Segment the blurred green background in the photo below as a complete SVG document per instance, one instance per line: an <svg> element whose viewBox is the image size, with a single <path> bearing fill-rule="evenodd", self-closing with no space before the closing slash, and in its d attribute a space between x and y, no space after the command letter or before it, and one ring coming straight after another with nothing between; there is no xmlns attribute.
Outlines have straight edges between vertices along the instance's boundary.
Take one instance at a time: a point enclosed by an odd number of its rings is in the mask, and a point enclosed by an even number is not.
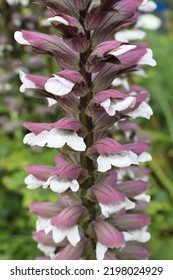
<svg viewBox="0 0 173 280"><path fill-rule="evenodd" d="M45 100L32 98L19 93L20 82L18 76L18 70L21 66L21 60L23 69L29 69L30 72L35 73L47 74L47 64L50 73L56 71L53 64L46 57L44 62L39 57L35 57L37 63L33 63L31 50L26 47L20 47L14 41L13 36L14 30L23 29L37 30L39 25L39 30L48 32L48 28L44 23L43 19L45 15L44 12L40 6L32 5L24 7L20 6L9 6L5 0L0 0L0 113L0 259L33 259L40 254L36 247L36 243L32 240L31 233L35 228L35 217L28 210L28 205L33 201L56 200L56 195L52 194L48 191L37 190L31 191L27 190L24 181L26 174L24 167L29 164L53 164L53 159L55 152L50 149L44 149L44 152L38 149L32 149L23 144L23 138L25 134L22 124L25 121L41 121L46 119L47 122L55 119L59 113L55 108L47 109ZM151 95L151 104L154 111L154 115L150 121L141 121L143 132L151 135L153 161L150 163L152 188L149 191L152 197L149 209L147 211L152 217L152 224L150 228L152 236L151 240L148 245L152 252L151 259L173 259L173 100L172 96L173 92L173 26L171 5L162 12L162 8L156 12L163 17L163 24L159 31L147 31L147 37L144 41L149 41L158 65L154 68L147 69L148 79L137 78L137 82L141 85L146 86ZM165 2L172 4L170 0Z"/></svg>

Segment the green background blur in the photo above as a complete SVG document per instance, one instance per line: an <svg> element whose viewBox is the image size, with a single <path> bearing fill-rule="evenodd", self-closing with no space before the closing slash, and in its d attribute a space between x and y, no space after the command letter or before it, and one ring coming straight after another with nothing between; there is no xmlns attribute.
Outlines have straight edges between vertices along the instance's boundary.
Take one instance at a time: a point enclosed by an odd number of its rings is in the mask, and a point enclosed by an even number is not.
<svg viewBox="0 0 173 280"><path fill-rule="evenodd" d="M32 149L23 144L23 138L25 134L22 124L25 121L55 121L60 112L50 109L45 109L46 102L41 99L36 99L25 96L19 92L20 82L16 71L20 65L20 61L22 61L22 65L29 68L33 74L36 73L46 74L57 71L52 63L49 59L45 58L43 65L39 71L36 66L33 70L31 64L27 63L33 54L30 53L30 49L20 47L13 41L13 32L21 28L37 29L41 24L43 12L42 7L31 5L27 7L15 6L9 7L4 0L0 0L0 52L2 49L3 42L2 38L6 37L8 45L12 45L12 49L9 47L0 54L0 259L33 259L40 254L35 243L32 239L31 234L35 227L35 217L28 210L28 205L34 201L56 201L56 194L52 194L48 191L39 189L33 191L27 190L23 180L27 175L23 168L30 164L53 164L53 158L56 152L49 149L44 149L44 151L37 149ZM157 64L157 68L147 68L148 79L135 78L136 83L146 86L151 95L151 105L154 111L154 116L148 121L141 121L143 132L151 135L152 148L151 152L154 160L150 163L152 188L149 191L152 197L149 209L147 211L152 217L152 223L150 227L152 237L148 245L152 253L150 259L169 259L173 260L173 97L173 31L172 10L170 5L164 16L164 23L159 31L148 31L145 40L150 42ZM21 22L22 26L18 27L15 18L16 12L22 15ZM39 31L48 32L48 27L39 27ZM34 10L35 15L31 14Z"/></svg>

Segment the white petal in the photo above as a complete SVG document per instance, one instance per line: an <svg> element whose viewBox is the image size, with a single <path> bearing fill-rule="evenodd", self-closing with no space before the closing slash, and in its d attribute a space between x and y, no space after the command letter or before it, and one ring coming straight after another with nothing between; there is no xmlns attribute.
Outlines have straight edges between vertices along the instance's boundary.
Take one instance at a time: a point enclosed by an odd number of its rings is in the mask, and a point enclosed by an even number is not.
<svg viewBox="0 0 173 280"><path fill-rule="evenodd" d="M147 162L152 160L152 159L151 155L147 152L144 152L139 156L138 157L139 162Z"/></svg>
<svg viewBox="0 0 173 280"><path fill-rule="evenodd" d="M70 133L72 134L69 133L68 137L67 135L67 145L69 146L76 151L84 151L86 150L86 146L84 142L83 138L78 136L77 133Z"/></svg>
<svg viewBox="0 0 173 280"><path fill-rule="evenodd" d="M76 224L75 226L74 226L70 228L69 229L67 236L67 238L71 244L72 246L76 246L79 241L80 241L80 237L78 227Z"/></svg>
<svg viewBox="0 0 173 280"><path fill-rule="evenodd" d="M26 144L31 145L32 140L34 139L36 135L33 133L30 133L26 134L23 140L23 143Z"/></svg>
<svg viewBox="0 0 173 280"><path fill-rule="evenodd" d="M100 104L101 108L102 106L108 114L108 115L113 116L115 115L115 111L111 106L111 101L112 100L108 99L107 100L101 103Z"/></svg>
<svg viewBox="0 0 173 280"><path fill-rule="evenodd" d="M122 154L119 154L111 156L110 161L113 166L118 167L127 167L131 165L132 163L131 158L127 155L125 155L121 153Z"/></svg>
<svg viewBox="0 0 173 280"><path fill-rule="evenodd" d="M135 239L134 238L133 235L128 232L122 232L125 240L127 243L127 241L131 241Z"/></svg>
<svg viewBox="0 0 173 280"><path fill-rule="evenodd" d="M106 246L101 244L100 242L97 242L96 247L96 259L99 260L103 260L106 252L107 251L107 247Z"/></svg>
<svg viewBox="0 0 173 280"><path fill-rule="evenodd" d="M130 107L134 107L134 106L136 102L136 98L134 97L128 97L122 100L115 99L114 98L111 102L110 99L107 100L99 104L107 111L108 115L113 116L116 114L116 111L122 111Z"/></svg>
<svg viewBox="0 0 173 280"><path fill-rule="evenodd" d="M157 8L157 4L153 1L148 1L144 0L142 4L139 6L138 10L142 12L152 12Z"/></svg>
<svg viewBox="0 0 173 280"><path fill-rule="evenodd" d="M124 99L125 100L117 101L114 105L114 101L112 102L112 106L115 110L116 111L120 111L120 112L130 107L131 108L132 106L133 108L136 102L136 98L134 97L128 97Z"/></svg>
<svg viewBox="0 0 173 280"><path fill-rule="evenodd" d="M52 233L52 237L55 243L58 243L64 240L68 233L69 229L65 228L58 228L54 226L53 225Z"/></svg>
<svg viewBox="0 0 173 280"><path fill-rule="evenodd" d="M144 227L138 230L131 231L127 232L131 235L131 240L132 240L144 243L148 241L149 241L151 236L149 232L147 232L147 226L144 226ZM130 241L129 239L128 241Z"/></svg>
<svg viewBox="0 0 173 280"><path fill-rule="evenodd" d="M55 17L51 17L46 20L49 22L57 22L68 26L69 25L68 21L66 21L63 17L59 16L53 16Z"/></svg>
<svg viewBox="0 0 173 280"><path fill-rule="evenodd" d="M47 235L52 229L53 228L51 224L51 219L47 219L45 218L39 217L37 221L36 222L36 231L38 232L42 230L44 230Z"/></svg>
<svg viewBox="0 0 173 280"><path fill-rule="evenodd" d="M115 34L115 39L122 42L127 42L135 40L140 40L144 38L146 34L145 32L137 29L133 29L135 30L128 30L120 31Z"/></svg>
<svg viewBox="0 0 173 280"><path fill-rule="evenodd" d="M57 75L54 75L54 77L49 79L48 80L45 85L45 87L46 91L53 94L58 96L62 96L66 95L71 92L75 84L72 82L64 78Z"/></svg>
<svg viewBox="0 0 173 280"><path fill-rule="evenodd" d="M125 203L123 202L121 203L117 203L113 205L104 204L100 203L99 204L101 208L101 211L104 217L105 216L107 218L111 215L117 212L125 207Z"/></svg>
<svg viewBox="0 0 173 280"><path fill-rule="evenodd" d="M135 207L135 203L130 200L126 197L125 200L125 206L126 204L125 209L128 210L136 208Z"/></svg>
<svg viewBox="0 0 173 280"><path fill-rule="evenodd" d="M139 117L143 117L147 119L151 119L150 118L153 114L153 112L151 108L146 102L142 102L138 107L137 109L133 111L128 113L127 115L133 118L134 119Z"/></svg>
<svg viewBox="0 0 173 280"><path fill-rule="evenodd" d="M127 52L136 48L136 46L134 45L124 45L126 44L122 45L116 49L108 53L116 57L121 55Z"/></svg>
<svg viewBox="0 0 173 280"><path fill-rule="evenodd" d="M39 250L40 249L43 253L44 251L45 256L49 256L53 254L54 253L56 248L51 246L47 246L40 243L39 242L37 246Z"/></svg>
<svg viewBox="0 0 173 280"><path fill-rule="evenodd" d="M28 41L23 38L22 33L23 32L17 31L14 33L14 38L19 44L26 45L31 45Z"/></svg>
<svg viewBox="0 0 173 280"><path fill-rule="evenodd" d="M111 104L111 100L109 99L106 100L99 104L104 108L107 109L109 109L109 108Z"/></svg>
<svg viewBox="0 0 173 280"><path fill-rule="evenodd" d="M140 242L144 243L149 241L151 237L151 234L148 232L143 232L145 231L141 232L141 233L138 237L137 241Z"/></svg>
<svg viewBox="0 0 173 280"><path fill-rule="evenodd" d="M144 14L139 17L137 22L136 25L137 28L142 28L150 30L156 30L161 26L162 22L160 18L154 15L150 14Z"/></svg>
<svg viewBox="0 0 173 280"><path fill-rule="evenodd" d="M75 192L79 190L79 182L78 184L77 180L73 180L69 182L70 188L73 192Z"/></svg>
<svg viewBox="0 0 173 280"><path fill-rule="evenodd" d="M33 138L30 142L31 147L32 146L36 146L35 145L40 147L44 147L46 144L48 140L49 133L50 132L45 130L43 131L39 134L34 137Z"/></svg>
<svg viewBox="0 0 173 280"><path fill-rule="evenodd" d="M109 158L110 157L105 155L101 155L97 158L98 170L98 171L103 172L107 171L107 170L111 169L111 164Z"/></svg>
<svg viewBox="0 0 173 280"><path fill-rule="evenodd" d="M144 194L146 193L142 193L133 197L135 200L139 200L149 202L151 198L151 196L149 195Z"/></svg>
<svg viewBox="0 0 173 280"><path fill-rule="evenodd" d="M137 76L141 77L146 78L148 77L147 73L143 70L145 69L140 69L136 71L132 71L131 74Z"/></svg>
<svg viewBox="0 0 173 280"><path fill-rule="evenodd" d="M22 93L25 92L25 89L37 89L37 87L35 83L30 80L26 78L26 74L22 71L19 71L20 80L21 80L23 84L20 88L20 90Z"/></svg>
<svg viewBox="0 0 173 280"><path fill-rule="evenodd" d="M48 131L42 131L40 134L36 135L34 133L30 133L25 136L23 140L23 143L26 144L30 145L31 146L37 146L35 145L42 147L46 145L47 141L47 140L49 133Z"/></svg>
<svg viewBox="0 0 173 280"><path fill-rule="evenodd" d="M147 65L154 66L152 67L156 66L157 63L156 62L153 58L153 53L151 49L147 49L147 53L146 54L145 53L143 57L138 60L137 64L142 65L142 64Z"/></svg>
<svg viewBox="0 0 173 280"><path fill-rule="evenodd" d="M139 163L137 154L133 153L135 152L129 151L124 151L120 154L123 154L121 155L127 157L131 160L131 164L137 164L138 166Z"/></svg>
<svg viewBox="0 0 173 280"><path fill-rule="evenodd" d="M128 79L126 78L120 79L122 78L117 78L113 80L112 85L116 87L118 86L122 86L121 85L125 88L123 89L129 90L130 88L128 81Z"/></svg>
<svg viewBox="0 0 173 280"><path fill-rule="evenodd" d="M54 105L55 104L57 104L57 101L51 98L47 98L48 103L48 107L50 107Z"/></svg>
<svg viewBox="0 0 173 280"><path fill-rule="evenodd" d="M19 89L20 92L23 93L24 93L26 88L25 88L24 84L22 84Z"/></svg>
<svg viewBox="0 0 173 280"><path fill-rule="evenodd" d="M40 187L41 187L44 182L40 180L37 179L37 178L30 174L30 175L27 176L24 181L27 186L28 189L36 189Z"/></svg>
<svg viewBox="0 0 173 280"><path fill-rule="evenodd" d="M51 130L48 135L47 140L47 146L50 148L60 148L64 146L66 142L67 136L66 138L66 133L62 130L55 128Z"/></svg>
<svg viewBox="0 0 173 280"><path fill-rule="evenodd" d="M68 180L62 180L56 176L56 177L50 180L50 189L55 192L60 193L62 193L66 191L70 186L70 184Z"/></svg>

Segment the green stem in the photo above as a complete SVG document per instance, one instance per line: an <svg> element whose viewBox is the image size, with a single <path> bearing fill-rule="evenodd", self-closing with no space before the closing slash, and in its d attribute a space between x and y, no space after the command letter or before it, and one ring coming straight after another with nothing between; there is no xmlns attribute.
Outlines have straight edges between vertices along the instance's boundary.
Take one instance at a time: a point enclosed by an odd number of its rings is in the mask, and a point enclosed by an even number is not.
<svg viewBox="0 0 173 280"><path fill-rule="evenodd" d="M82 124L86 127L88 131L88 135L85 138L86 148L90 147L93 143L93 125L92 118L86 114L86 108L93 96L92 89L92 80L91 73L87 72L86 69L86 62L91 52L91 47L89 46L87 50L83 53L80 54L80 72L84 78L88 88L88 92L85 96L81 98L80 105L81 109L80 116L80 120ZM89 208L89 218L85 221L84 221L82 226L85 233L91 242L90 246L92 246L94 250L96 245L92 237L92 233L88 230L88 226L95 218L95 204L90 202L92 201L87 199L87 192L90 187L94 184L94 178L93 174L94 168L93 161L87 156L85 152L82 152L80 157L81 159L81 164L88 170L89 176L85 179L87 180L83 181L80 187L81 191L81 197L82 203L88 210ZM84 24L84 20L86 16L86 11L81 11L80 14L80 22L84 28L85 29ZM89 31L85 31L87 39L90 40L90 33ZM87 256L87 260L89 256L89 251L88 253L86 252Z"/></svg>

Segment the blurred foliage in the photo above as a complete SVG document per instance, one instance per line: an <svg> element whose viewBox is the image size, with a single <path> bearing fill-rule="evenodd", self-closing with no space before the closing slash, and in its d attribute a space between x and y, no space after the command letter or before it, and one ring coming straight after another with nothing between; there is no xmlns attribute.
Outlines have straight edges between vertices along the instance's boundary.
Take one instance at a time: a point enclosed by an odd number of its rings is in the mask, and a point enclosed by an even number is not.
<svg viewBox="0 0 173 280"><path fill-rule="evenodd" d="M151 94L151 105L154 111L154 114L150 121L143 123L144 131L151 135L153 161L149 164L152 171L151 178L152 188L149 190L152 198L148 212L152 217L152 223L150 227L152 238L148 245L152 252L151 259L173 259L173 181L173 102L173 97L172 99L173 89L172 84L173 70L172 66L173 62L172 49L173 51L173 34L161 34L157 32L150 32L145 40L150 42L157 63L157 67L147 69L148 78L146 80L142 79L137 81L145 86Z"/></svg>
<svg viewBox="0 0 173 280"><path fill-rule="evenodd" d="M56 152L51 149L41 149L31 148L23 145L23 137L25 132L22 126L22 122L27 121L42 121L42 118L48 121L55 121L57 112L53 109L45 110L45 102L41 99L33 99L18 93L20 84L16 70L16 64L18 68L20 63L15 64L17 56L24 63L24 67L28 67L27 62L30 56L30 49L26 48L25 51L14 42L12 35L17 28L15 25L8 24L6 31L10 36L10 44L15 47L12 51L6 50L2 56L7 58L5 66L0 56L0 77L9 76L7 82L13 86L7 91L3 90L0 94L0 259L34 259L39 253L34 242L31 237L31 233L35 228L35 217L28 210L28 205L34 201L56 201L56 195L46 190L39 189L32 191L27 190L24 181L26 174L24 167L30 164L53 164L53 158ZM135 78L135 82L145 85L151 94L151 103L154 111L154 115L149 122L141 121L143 132L151 134L153 161L149 164L152 171L151 176L152 187L150 191L152 198L148 212L152 217L152 223L150 228L152 236L151 240L148 245L152 252L151 259L173 259L173 182L173 101L172 97L173 67L172 45L173 37L171 34L162 34L155 32L151 32L145 40L151 42L151 47L158 64L157 68L146 69L149 77L147 79ZM19 11L22 14L21 25L24 29L28 23L27 19L33 16L30 9L26 7L20 7ZM6 20L11 20L10 16L14 7L8 7L5 14ZM29 25L29 29L37 27L40 16L31 21L34 23ZM57 70L52 69L53 65L49 61L45 61L49 66L49 73ZM35 73L47 74L44 67ZM1 28L5 26L1 18L0 20ZM33 11L37 12L35 6ZM13 102L17 99L17 103Z"/></svg>

